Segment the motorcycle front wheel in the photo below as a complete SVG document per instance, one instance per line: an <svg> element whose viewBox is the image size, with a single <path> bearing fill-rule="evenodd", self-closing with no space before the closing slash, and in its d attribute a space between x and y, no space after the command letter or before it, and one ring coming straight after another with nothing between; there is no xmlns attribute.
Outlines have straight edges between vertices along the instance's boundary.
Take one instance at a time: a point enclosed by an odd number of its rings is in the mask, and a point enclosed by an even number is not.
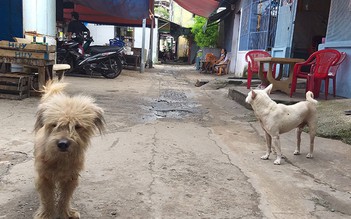
<svg viewBox="0 0 351 219"><path fill-rule="evenodd" d="M99 65L101 72L102 76L103 76L106 78L112 79L115 78L120 75L120 74L122 70L122 64L119 58L114 58L116 59L110 58L109 59L103 60Z"/></svg>

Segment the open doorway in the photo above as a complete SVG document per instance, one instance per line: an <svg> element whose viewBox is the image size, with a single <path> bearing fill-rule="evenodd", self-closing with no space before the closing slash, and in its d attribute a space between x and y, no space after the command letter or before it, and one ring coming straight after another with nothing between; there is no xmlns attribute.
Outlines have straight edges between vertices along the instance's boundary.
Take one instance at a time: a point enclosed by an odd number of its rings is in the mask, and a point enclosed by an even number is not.
<svg viewBox="0 0 351 219"><path fill-rule="evenodd" d="M329 15L330 7L331 0L299 0L298 3L296 12L294 29L293 34L292 57L297 58L301 58L306 59L314 52L318 50L318 45L324 41L326 35Z"/></svg>

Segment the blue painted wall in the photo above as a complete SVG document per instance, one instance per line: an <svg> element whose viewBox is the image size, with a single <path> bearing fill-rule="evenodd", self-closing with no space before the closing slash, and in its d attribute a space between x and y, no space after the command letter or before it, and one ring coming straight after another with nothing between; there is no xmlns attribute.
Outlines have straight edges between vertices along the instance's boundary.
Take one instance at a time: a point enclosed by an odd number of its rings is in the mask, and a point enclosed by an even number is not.
<svg viewBox="0 0 351 219"><path fill-rule="evenodd" d="M0 40L6 40L13 41L13 37L23 37L23 33L22 6L22 0L3 0L1 1L0 12Z"/></svg>
<svg viewBox="0 0 351 219"><path fill-rule="evenodd" d="M351 30L351 5L349 0L331 0L331 4L326 37L326 43L320 45L319 49L324 48L332 48L336 49L341 52L346 52L347 56L345 60L338 69L336 83L337 83L336 90L336 95L342 97L351 98ZM329 88L329 93L332 92L332 84Z"/></svg>
<svg viewBox="0 0 351 219"><path fill-rule="evenodd" d="M339 67L336 78L336 95L339 96L347 98L351 98L351 41L336 41L332 42L328 42L324 44L320 44L319 48L317 49L323 49L332 48L337 50L341 52L346 52L347 55L344 61ZM333 89L331 81L330 80L329 87L329 93L332 93ZM322 92L324 92L322 86Z"/></svg>

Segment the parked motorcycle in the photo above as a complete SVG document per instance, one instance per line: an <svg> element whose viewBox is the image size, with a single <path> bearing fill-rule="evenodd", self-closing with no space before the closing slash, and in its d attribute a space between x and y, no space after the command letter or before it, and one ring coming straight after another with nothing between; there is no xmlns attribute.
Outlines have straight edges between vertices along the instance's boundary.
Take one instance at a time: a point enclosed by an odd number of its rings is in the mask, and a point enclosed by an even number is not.
<svg viewBox="0 0 351 219"><path fill-rule="evenodd" d="M82 45L75 41L66 41L61 43L60 46L58 43L57 54L57 63L62 64L62 63L71 65L71 68L66 74L72 73L85 74L92 76L97 74L110 79L116 78L121 73L123 66L124 58L123 53L124 49L120 47L96 46L89 46L93 40L91 37L88 37L83 45Z"/></svg>

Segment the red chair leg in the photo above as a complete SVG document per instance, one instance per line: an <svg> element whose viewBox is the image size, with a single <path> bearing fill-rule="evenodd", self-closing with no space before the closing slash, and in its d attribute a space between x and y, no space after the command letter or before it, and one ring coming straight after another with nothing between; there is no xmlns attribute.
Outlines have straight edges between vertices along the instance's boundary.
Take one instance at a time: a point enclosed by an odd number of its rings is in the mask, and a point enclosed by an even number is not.
<svg viewBox="0 0 351 219"><path fill-rule="evenodd" d="M315 80L317 80L312 77L308 77L310 78L307 78L306 87L307 91L312 91L314 95L315 99L316 98L318 97L319 90L317 93L317 89L315 85L316 85Z"/></svg>
<svg viewBox="0 0 351 219"><path fill-rule="evenodd" d="M314 97L317 98L319 97L321 82L321 80L317 78L317 79L315 78L313 79L311 79L310 82L311 85L310 88L314 93Z"/></svg>
<svg viewBox="0 0 351 219"><path fill-rule="evenodd" d="M333 84L333 96L336 97L336 78L334 77L332 78ZM329 79L328 78L328 80L329 80Z"/></svg>
<svg viewBox="0 0 351 219"><path fill-rule="evenodd" d="M306 91L305 91L307 94L307 91L313 91L314 82L311 80L312 79L308 77L306 80Z"/></svg>
<svg viewBox="0 0 351 219"><path fill-rule="evenodd" d="M247 89L250 89L251 85L252 74L251 70L248 69L247 82Z"/></svg>
<svg viewBox="0 0 351 219"><path fill-rule="evenodd" d="M325 80L325 98L327 101L327 97L329 92L329 80L327 77Z"/></svg>
<svg viewBox="0 0 351 219"><path fill-rule="evenodd" d="M291 84L290 95L291 98L293 94L293 92L297 91L296 90L297 77L296 79L296 77L293 77Z"/></svg>

